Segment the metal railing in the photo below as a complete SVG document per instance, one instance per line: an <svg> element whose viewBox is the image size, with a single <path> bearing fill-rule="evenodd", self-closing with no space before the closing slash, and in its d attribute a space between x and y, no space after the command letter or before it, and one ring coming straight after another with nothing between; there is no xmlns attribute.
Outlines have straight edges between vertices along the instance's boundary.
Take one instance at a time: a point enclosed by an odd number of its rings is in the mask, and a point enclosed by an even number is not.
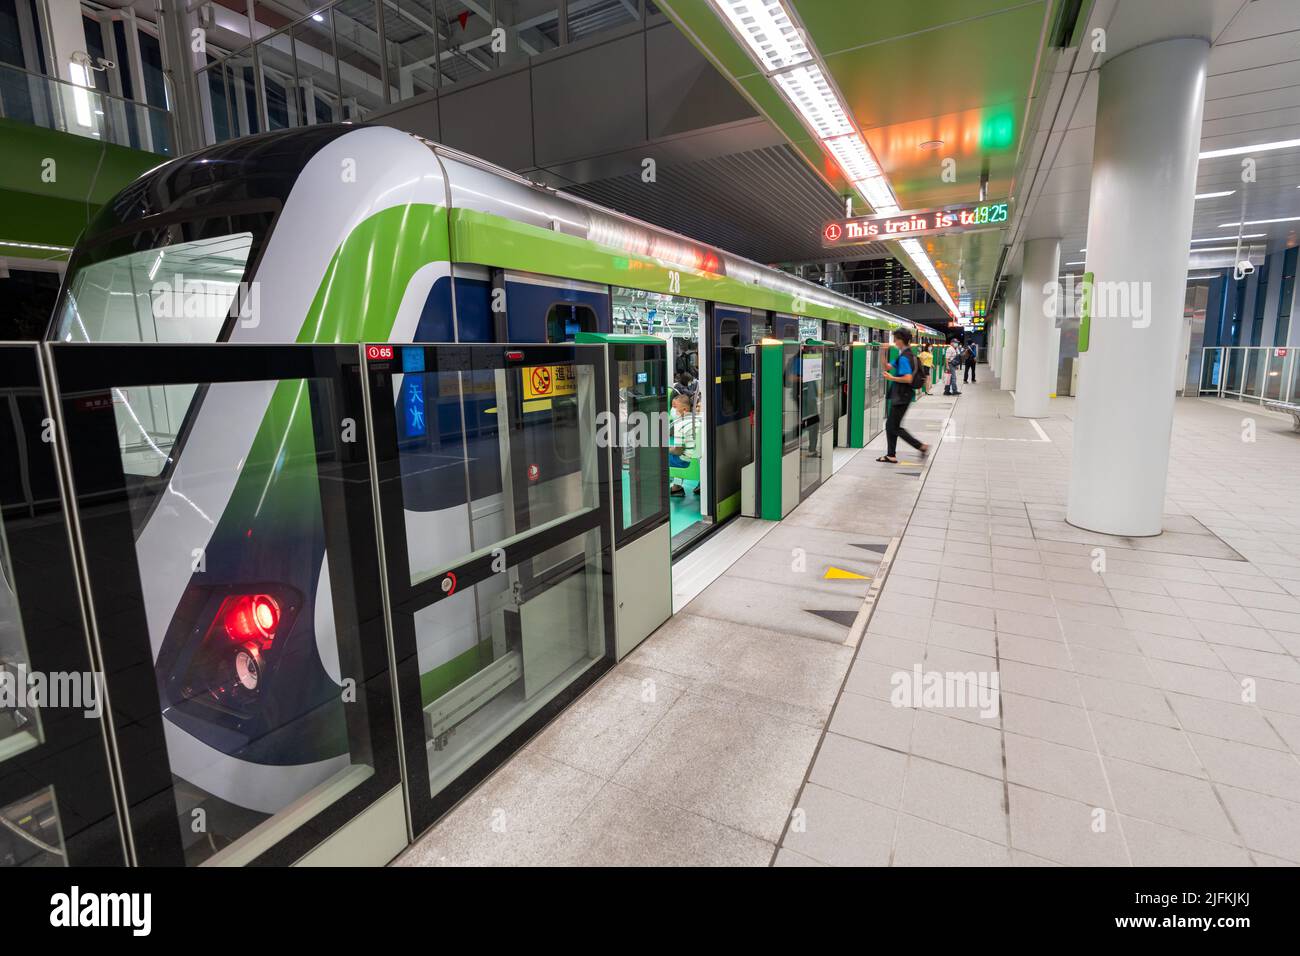
<svg viewBox="0 0 1300 956"><path fill-rule="evenodd" d="M1277 402L1295 402L1300 396L1300 362L1296 361L1296 348L1254 346L1250 347L1219 347L1202 349L1202 354L1198 393L1256 403Z"/></svg>
<svg viewBox="0 0 1300 956"><path fill-rule="evenodd" d="M33 73L5 64L0 64L0 117L162 155L175 155L175 141L172 116L169 111L55 77Z"/></svg>

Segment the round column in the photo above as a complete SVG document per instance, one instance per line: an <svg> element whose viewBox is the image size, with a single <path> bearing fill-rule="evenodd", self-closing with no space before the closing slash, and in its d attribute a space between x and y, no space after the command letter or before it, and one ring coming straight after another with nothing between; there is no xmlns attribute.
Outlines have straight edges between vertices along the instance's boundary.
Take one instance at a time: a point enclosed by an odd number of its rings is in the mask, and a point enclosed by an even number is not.
<svg viewBox="0 0 1300 956"><path fill-rule="evenodd" d="M1080 356L1078 395L1075 408L1067 521L1084 529L1117 535L1146 536L1160 534L1162 523L1201 131L1209 42L1198 37L1162 40L1118 55L1100 69L1085 269L1093 274L1090 342Z"/></svg>
<svg viewBox="0 0 1300 956"><path fill-rule="evenodd" d="M1021 283L1014 409L1015 417L1040 418L1047 417L1050 391L1048 377L1051 342L1055 321L1059 256L1059 240L1053 237L1025 241L1023 253L1023 273Z"/></svg>
<svg viewBox="0 0 1300 956"><path fill-rule="evenodd" d="M1016 386L1020 296L1020 278L1012 278L1008 284L1004 304L1005 336L1002 346L1000 382L1000 390L1014 390Z"/></svg>

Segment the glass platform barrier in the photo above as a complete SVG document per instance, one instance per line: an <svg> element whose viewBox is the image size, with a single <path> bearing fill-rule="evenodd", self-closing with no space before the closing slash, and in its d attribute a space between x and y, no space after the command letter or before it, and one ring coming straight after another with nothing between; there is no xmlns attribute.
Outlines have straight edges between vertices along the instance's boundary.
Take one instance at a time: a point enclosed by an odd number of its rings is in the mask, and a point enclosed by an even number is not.
<svg viewBox="0 0 1300 956"><path fill-rule="evenodd" d="M0 345L0 543L0 867L110 866L126 863L125 837L116 809L110 765L109 740L102 715L101 668L87 639L77 572L47 402L40 348L32 344Z"/></svg>
<svg viewBox="0 0 1300 956"><path fill-rule="evenodd" d="M407 843L375 529L357 346L201 346L56 344L46 347L52 378L54 425L68 473L72 526L81 554L90 636L103 669L112 745L130 855L136 864L195 865L283 864L337 860L341 847L366 847L358 862L384 862Z"/></svg>
<svg viewBox="0 0 1300 956"><path fill-rule="evenodd" d="M600 424L661 410L666 396L662 343L612 340L597 345L0 345L0 493L0 865L107 865L380 864L388 861L614 663L622 624L631 646L670 614L666 446L652 433L600 440ZM637 613L615 614L615 546L645 550L624 558ZM9 693L32 674L66 676L65 698Z"/></svg>
<svg viewBox="0 0 1300 956"><path fill-rule="evenodd" d="M672 615L672 539L669 515L670 462L684 464L685 447L676 446L666 376L667 343L657 336L580 333L576 341L602 347L610 391L609 406L613 411L597 428L610 450L610 480L615 505L611 515L614 532L613 582L616 623L616 658L622 659Z"/></svg>
<svg viewBox="0 0 1300 956"><path fill-rule="evenodd" d="M598 421L609 406L603 346L557 345L366 346L366 387L371 416L385 569L413 832L419 834L612 664L615 632L611 570L611 484L607 448L597 441Z"/></svg>

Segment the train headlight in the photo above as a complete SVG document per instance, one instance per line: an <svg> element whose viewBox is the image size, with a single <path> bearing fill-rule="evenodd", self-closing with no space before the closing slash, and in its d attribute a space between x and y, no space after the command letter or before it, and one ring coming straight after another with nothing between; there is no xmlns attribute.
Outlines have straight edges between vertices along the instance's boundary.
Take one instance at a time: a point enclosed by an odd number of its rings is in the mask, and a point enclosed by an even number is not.
<svg viewBox="0 0 1300 956"><path fill-rule="evenodd" d="M243 688L251 692L256 692L261 680L262 663L259 649L254 644L249 644L235 652L234 662L236 679Z"/></svg>

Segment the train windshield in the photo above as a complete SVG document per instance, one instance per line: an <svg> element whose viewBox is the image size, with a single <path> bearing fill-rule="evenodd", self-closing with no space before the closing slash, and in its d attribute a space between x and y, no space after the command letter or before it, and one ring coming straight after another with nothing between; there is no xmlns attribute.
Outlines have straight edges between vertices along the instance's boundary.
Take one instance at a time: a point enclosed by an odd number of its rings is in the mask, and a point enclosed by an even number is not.
<svg viewBox="0 0 1300 956"><path fill-rule="evenodd" d="M193 343L218 342L229 319L245 314L252 318L256 305L256 284L245 281L260 230L241 228L250 217L225 217L196 224L175 224L139 232L95 248L77 264L63 299L55 333L61 341Z"/></svg>

